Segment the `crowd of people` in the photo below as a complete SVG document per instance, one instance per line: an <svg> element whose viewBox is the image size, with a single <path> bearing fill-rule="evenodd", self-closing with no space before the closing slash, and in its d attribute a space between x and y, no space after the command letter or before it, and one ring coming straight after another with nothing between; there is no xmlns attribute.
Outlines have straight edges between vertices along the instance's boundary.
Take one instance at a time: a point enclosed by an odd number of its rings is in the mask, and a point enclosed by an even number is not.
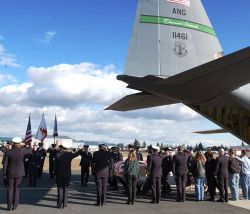
<svg viewBox="0 0 250 214"><path fill-rule="evenodd" d="M231 148L226 156L224 149L219 149L219 155L215 158L213 152L210 150L204 153L201 151L193 152L184 150L183 146L179 146L175 155L171 155L171 148L164 148L163 152L159 152L159 147L155 146L149 146L146 160L146 181L142 183L140 179L140 164L143 160L143 155L139 152L139 148L129 145L128 157L124 158L118 147L114 147L109 150L105 144L99 145L99 150L93 153L89 152L89 145L84 145L82 149L77 150L73 150L64 145L60 145L52 144L48 150L45 150L42 143L32 148L28 145L22 145L22 138L13 138L12 145L1 146L0 149L4 154L3 161L3 172L4 182L7 188L7 210L15 210L19 202L19 190L23 177L28 178L30 186L36 187L37 178L42 178L44 162L47 153L49 153L49 173L50 177L55 179L58 191L57 198L57 208L63 208L67 207L68 197L68 188L70 184L71 170L71 162L76 156L81 156L80 164L81 170L81 185L87 188L91 172L94 177L96 185L96 206L104 206L106 202L106 196L108 183L114 190L118 190L118 182L121 182L127 194L127 205L133 205L137 196L142 196L151 191L151 203L156 204L160 202L162 194L166 195L172 191L169 179L171 171L175 179L176 188L177 192L176 197L176 202L184 202L186 198L186 186L194 183L196 201L202 201L204 200L215 201L216 187L219 191L219 202L228 202L229 198L228 189L230 189L231 195L230 200L239 200L239 183L242 187L243 199L250 200L250 161L244 149L239 158ZM125 158L122 175L117 173L115 167L117 163L121 163ZM205 198L205 188L206 184L208 188L209 198Z"/></svg>

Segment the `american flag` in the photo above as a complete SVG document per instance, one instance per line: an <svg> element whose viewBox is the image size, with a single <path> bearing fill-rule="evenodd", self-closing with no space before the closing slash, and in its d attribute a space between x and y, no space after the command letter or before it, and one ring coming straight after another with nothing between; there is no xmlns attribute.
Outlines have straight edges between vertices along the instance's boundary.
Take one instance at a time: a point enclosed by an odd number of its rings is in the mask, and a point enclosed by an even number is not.
<svg viewBox="0 0 250 214"><path fill-rule="evenodd" d="M189 7L190 7L190 0L165 0L168 2L179 4L185 5Z"/></svg>
<svg viewBox="0 0 250 214"><path fill-rule="evenodd" d="M27 127L25 137L24 142L26 145L30 145L32 141L32 137L31 126L30 116L29 114L29 118Z"/></svg>

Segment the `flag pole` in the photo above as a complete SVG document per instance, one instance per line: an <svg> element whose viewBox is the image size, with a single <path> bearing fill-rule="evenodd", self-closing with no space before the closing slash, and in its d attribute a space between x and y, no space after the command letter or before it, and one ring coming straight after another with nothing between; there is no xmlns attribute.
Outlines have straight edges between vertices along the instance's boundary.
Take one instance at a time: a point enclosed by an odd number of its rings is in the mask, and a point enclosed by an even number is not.
<svg viewBox="0 0 250 214"><path fill-rule="evenodd" d="M57 118L55 113L54 127L53 134L54 139L54 143L55 145L56 138L58 135L57 122Z"/></svg>

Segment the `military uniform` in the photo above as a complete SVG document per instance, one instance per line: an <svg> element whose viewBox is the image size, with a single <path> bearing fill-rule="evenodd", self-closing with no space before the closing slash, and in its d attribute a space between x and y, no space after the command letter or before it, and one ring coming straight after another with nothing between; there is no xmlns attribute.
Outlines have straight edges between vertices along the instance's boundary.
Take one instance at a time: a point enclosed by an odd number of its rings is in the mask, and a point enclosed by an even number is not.
<svg viewBox="0 0 250 214"><path fill-rule="evenodd" d="M48 154L49 152L49 170L50 178L53 178L54 176L54 162L56 157L57 151L55 147L56 146L52 146L52 148L49 148L47 151Z"/></svg>
<svg viewBox="0 0 250 214"><path fill-rule="evenodd" d="M28 162L29 164L28 169L29 185L30 186L36 187L34 186L36 186L36 182L39 166L40 168L40 161L41 161L39 156L37 152L34 149L32 153L33 154L28 155L29 160Z"/></svg>
<svg viewBox="0 0 250 214"><path fill-rule="evenodd" d="M7 184L7 208L8 210L12 209L16 209L19 203L19 194L20 190L19 188L21 184L22 180L23 175L24 177L24 168L23 159L25 155L33 153L31 148L28 149L20 147L16 145L14 145L12 149L6 151L3 167L4 175L6 176ZM22 140L15 140L20 143ZM14 140L15 138L12 140L15 142Z"/></svg>
<svg viewBox="0 0 250 214"><path fill-rule="evenodd" d="M162 171L161 167L162 163L162 156L156 153L153 153L149 158L149 174L151 187L152 197L152 203L159 203L161 195L161 179Z"/></svg>
<svg viewBox="0 0 250 214"><path fill-rule="evenodd" d="M188 154L184 152L181 152L173 156L173 175L175 176L175 180L177 189L177 201L179 202L183 202L185 201L186 191L186 187L188 168Z"/></svg>
<svg viewBox="0 0 250 214"><path fill-rule="evenodd" d="M24 164L25 173L24 178L27 178L28 174L29 164L29 156L31 155L25 155L23 160Z"/></svg>
<svg viewBox="0 0 250 214"><path fill-rule="evenodd" d="M57 199L57 206L58 208L62 208L67 207L68 195L68 190L71 174L71 161L80 154L80 149L79 151L75 153L67 151L63 151L59 152L56 154L55 165L55 172L57 188L58 192Z"/></svg>
<svg viewBox="0 0 250 214"><path fill-rule="evenodd" d="M41 178L43 173L43 168L46 155L46 150L39 145L40 146L36 151L38 155L40 158L40 163L38 171L38 177Z"/></svg>
<svg viewBox="0 0 250 214"><path fill-rule="evenodd" d="M113 181L112 186L113 184L113 189L116 190L118 189L118 179L121 182L124 187L124 189L127 189L126 185L127 187L125 180L124 182L123 178L114 174L114 166L112 168L113 170L112 171ZM115 164L120 161L123 161L123 155L119 152L117 153L113 152L112 155L113 164Z"/></svg>
<svg viewBox="0 0 250 214"><path fill-rule="evenodd" d="M171 192L171 188L169 180L169 174L172 170L173 158L171 155L163 155L162 166L162 181L163 193L167 193Z"/></svg>
<svg viewBox="0 0 250 214"><path fill-rule="evenodd" d="M97 190L97 198L96 205L99 206L103 206L106 202L106 194L107 184L109 173L109 167L112 161L111 162L112 157L112 153L105 151L101 145L99 151L94 152L93 156L93 160L92 171L95 177L96 186Z"/></svg>
<svg viewBox="0 0 250 214"><path fill-rule="evenodd" d="M92 161L92 154L90 152L86 151L81 151L80 156L81 154L81 159L80 163L81 169L81 184L82 186L86 186L88 185L90 169Z"/></svg>

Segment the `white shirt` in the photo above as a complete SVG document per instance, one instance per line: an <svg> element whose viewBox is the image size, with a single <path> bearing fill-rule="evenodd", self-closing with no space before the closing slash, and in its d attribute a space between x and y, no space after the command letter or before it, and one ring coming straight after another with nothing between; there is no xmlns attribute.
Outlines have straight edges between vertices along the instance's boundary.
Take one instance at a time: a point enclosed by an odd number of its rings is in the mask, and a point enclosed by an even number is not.
<svg viewBox="0 0 250 214"><path fill-rule="evenodd" d="M242 168L241 173L243 174L250 175L250 161L249 159L246 155L242 157L243 158L237 157L235 158L238 159L240 162L241 160Z"/></svg>

